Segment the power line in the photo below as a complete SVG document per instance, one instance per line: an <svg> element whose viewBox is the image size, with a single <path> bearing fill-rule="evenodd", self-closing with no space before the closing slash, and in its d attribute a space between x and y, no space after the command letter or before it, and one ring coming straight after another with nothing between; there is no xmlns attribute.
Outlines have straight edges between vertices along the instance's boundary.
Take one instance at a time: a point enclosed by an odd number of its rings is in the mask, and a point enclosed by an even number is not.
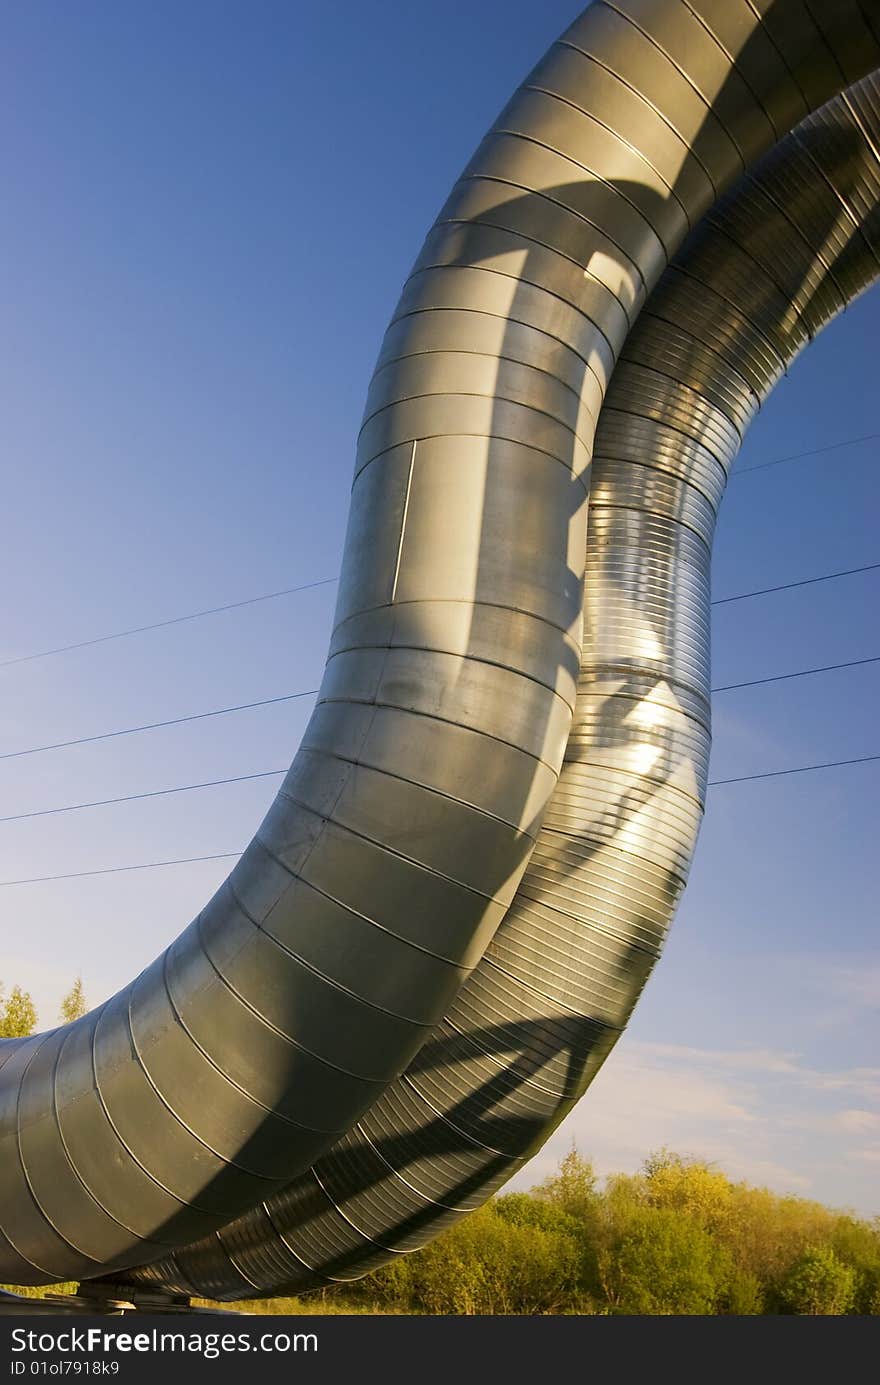
<svg viewBox="0 0 880 1385"><path fill-rule="evenodd" d="M0 761L13 758L18 758L59 749L72 747L178 725L286 702L316 695L319 689L315 688L271 698L236 704L221 708L78 738L0 753ZM783 681L880 662L880 655L840 663L713 687L709 691L716 693ZM12 820L0 817L0 821Z"/></svg>
<svg viewBox="0 0 880 1385"><path fill-rule="evenodd" d="M764 772L709 781L707 787L714 787L729 784L748 782L775 777L799 774L840 767L872 762L880 760L880 754L875 754L837 761L782 769L775 771Z"/></svg>
<svg viewBox="0 0 880 1385"><path fill-rule="evenodd" d="M288 772L286 768L280 770L257 772L214 780L187 784L158 790L141 792L101 800L89 801L0 817L0 823L4 823L101 807L167 796L197 790L234 784L271 777L278 777Z"/></svg>
<svg viewBox="0 0 880 1385"><path fill-rule="evenodd" d="M192 714L103 733L1 753L0 760L18 758L54 750L92 743L209 718L230 714L245 710L273 705L299 699L316 694L318 689L311 689L267 699L233 705L196 714Z"/></svg>
<svg viewBox="0 0 880 1385"><path fill-rule="evenodd" d="M0 660L0 669L47 658L183 623L261 603L337 582L338 577L330 577L193 612L83 640L11 658ZM733 481L743 476L793 461L824 454L880 439L880 433L873 433L854 438L846 439L817 448L794 453L734 471L729 479Z"/></svg>
<svg viewBox="0 0 880 1385"><path fill-rule="evenodd" d="M176 858L164 861L129 864L123 866L0 881L0 888L26 884L43 883L165 867L198 862L226 859L239 856L240 852L227 852L186 858ZM788 768L766 772L709 781L707 787L712 787L805 773L871 762L880 761L880 753L836 761ZM161 792L173 793L212 785L186 785L181 789L170 789ZM286 773L282 770L274 772L265 772L266 776ZM213 782L218 783L238 782L231 779ZM241 778L255 778L264 776L252 775ZM135 795L134 797L147 797L152 795Z"/></svg>
<svg viewBox="0 0 880 1385"><path fill-rule="evenodd" d="M12 880L0 881L0 888L9 886L51 882L143 870L162 868L176 865L235 858L241 855L240 850L185 858L178 858L161 861L131 864L115 867Z"/></svg>
<svg viewBox="0 0 880 1385"><path fill-rule="evenodd" d="M122 795L102 800L87 801L45 809L0 816L0 824L131 802L283 775L287 769L272 770L176 786L165 789ZM880 663L880 655L869 658L861 659L716 687L710 690L715 693L745 688L810 676L827 672ZM244 708L276 703L285 699L277 698L261 703L240 704ZM198 714L203 717L223 714L237 709L227 708L217 712ZM300 697L306 694L291 694L290 697ZM111 733L111 735L129 734L125 732Z"/></svg>
<svg viewBox="0 0 880 1385"><path fill-rule="evenodd" d="M333 577L315 581L222 605L184 614L179 616L48 649L0 661L0 669L82 649L217 614L223 613L334 583L339 578Z"/></svg>
<svg viewBox="0 0 880 1385"><path fill-rule="evenodd" d="M10 822L118 804L242 782L249 780L277 776L286 773L286 768L172 787L166 789L128 794L102 800L89 801L22 813L0 816L0 823ZM711 692L716 693L762 685L873 664L880 663L880 656L818 667L711 688ZM271 704L285 699L272 699L265 703L249 703L240 705L247 708ZM204 716L218 715L237 709L227 708L215 713L198 714ZM301 697L307 694L293 694L289 696ZM118 732L112 734L119 735L128 733Z"/></svg>
<svg viewBox="0 0 880 1385"><path fill-rule="evenodd" d="M733 471L729 479L732 481L749 474L778 466L792 461L799 460L854 446L863 443L880 439L880 433L872 433L860 437L844 440L817 448L788 455Z"/></svg>
<svg viewBox="0 0 880 1385"><path fill-rule="evenodd" d="M829 581L848 576L880 569L880 563L873 563L851 569L842 570L763 589L759 589L713 600L710 605L715 606L735 602L793 589L813 584Z"/></svg>
<svg viewBox="0 0 880 1385"><path fill-rule="evenodd" d="M873 664L880 662L880 656L871 657L818 667L767 677L749 680L726 685L720 685L710 689L713 694L810 676L823 673Z"/></svg>

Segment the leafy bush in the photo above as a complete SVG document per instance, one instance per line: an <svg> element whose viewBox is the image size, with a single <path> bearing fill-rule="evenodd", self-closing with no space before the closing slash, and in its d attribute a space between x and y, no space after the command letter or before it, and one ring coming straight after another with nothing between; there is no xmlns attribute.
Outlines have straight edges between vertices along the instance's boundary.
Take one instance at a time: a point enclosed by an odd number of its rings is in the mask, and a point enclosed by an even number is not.
<svg viewBox="0 0 880 1385"><path fill-rule="evenodd" d="M603 1282L609 1304L615 1313L663 1315L705 1315L714 1312L727 1278L726 1259L712 1238L696 1220L669 1209L649 1205L633 1210L603 1258Z"/></svg>
<svg viewBox="0 0 880 1385"><path fill-rule="evenodd" d="M790 1313L804 1315L844 1315L853 1305L856 1282L855 1271L840 1261L831 1245L819 1245L808 1248L791 1267L781 1286L781 1300Z"/></svg>

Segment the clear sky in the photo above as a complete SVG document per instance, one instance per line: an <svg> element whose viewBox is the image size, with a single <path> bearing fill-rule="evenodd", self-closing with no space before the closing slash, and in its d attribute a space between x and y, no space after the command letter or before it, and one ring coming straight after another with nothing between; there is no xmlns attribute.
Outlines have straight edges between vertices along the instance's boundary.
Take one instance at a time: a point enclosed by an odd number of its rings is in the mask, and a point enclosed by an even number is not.
<svg viewBox="0 0 880 1385"><path fill-rule="evenodd" d="M0 77L2 450L4 483L0 660L335 575L338 569L355 437L373 359L404 276L453 180L514 85L578 9L564 0L306 4L298 0L129 4L33 2L4 8ZM574 1138L602 1169L632 1168L660 1144L714 1159L734 1175L880 1213L877 906L877 765L712 789L692 880L666 953L625 1037L587 1098L521 1182L533 1179ZM0 753L315 687L322 668L335 594L333 586L0 671ZM78 970L96 1003L148 962L201 906L230 866L221 861L0 889L0 979L31 986L46 1024ZM712 574L717 597L878 560L876 441L744 476L730 484ZM309 700L0 763L0 816L286 766L311 707ZM0 880L241 849L276 790L272 779L0 826ZM720 695L716 700L713 778L880 752L880 665ZM719 684L880 654L876 617L880 575L874 572L718 609L713 680ZM876 292L862 299L807 352L752 427L742 466L880 431L876 370L880 305Z"/></svg>

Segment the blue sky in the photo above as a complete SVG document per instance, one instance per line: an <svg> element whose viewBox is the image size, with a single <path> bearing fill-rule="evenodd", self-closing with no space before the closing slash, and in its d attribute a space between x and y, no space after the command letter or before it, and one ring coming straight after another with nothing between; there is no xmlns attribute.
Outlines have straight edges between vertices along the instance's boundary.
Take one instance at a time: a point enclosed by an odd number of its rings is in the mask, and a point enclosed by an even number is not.
<svg viewBox="0 0 880 1385"><path fill-rule="evenodd" d="M556 0L308 6L297 3L108 5L35 2L4 12L0 157L3 177L0 339L5 518L0 575L6 595L0 659L334 575L338 569L356 431L374 356L401 283L448 188L510 90L577 10ZM880 1213L880 1069L876 1065L880 976L876 947L876 765L712 789L691 884L664 957L616 1054L564 1129L520 1181L532 1181L573 1137L605 1169L633 1166L660 1144L711 1157L737 1176ZM323 662L335 594L331 587L0 671L0 752L315 687ZM229 865L212 863L0 889L0 978L30 985L47 1024L77 970L96 1003L152 958L202 905ZM717 597L877 560L877 441L772 468L732 482L722 515L712 580ZM285 766L295 749L311 704L308 700L0 764L0 815ZM274 779L0 826L0 880L240 849L273 796ZM878 666L720 695L716 700L713 778L877 752ZM714 681L719 684L877 654L877 573L720 608L715 617ZM752 427L742 466L880 430L876 372L880 300L864 297L805 354Z"/></svg>

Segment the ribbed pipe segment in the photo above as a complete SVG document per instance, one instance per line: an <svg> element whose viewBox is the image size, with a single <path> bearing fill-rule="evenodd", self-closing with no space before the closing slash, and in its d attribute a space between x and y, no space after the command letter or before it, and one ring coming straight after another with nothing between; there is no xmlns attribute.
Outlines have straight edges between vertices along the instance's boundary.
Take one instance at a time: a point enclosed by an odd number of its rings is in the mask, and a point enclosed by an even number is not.
<svg viewBox="0 0 880 1385"><path fill-rule="evenodd" d="M508 1177L583 1090L625 1022L680 893L697 830L708 747L708 538L724 475L766 381L784 367L786 337L844 304L848 250L873 201L795 224L789 214L798 184L767 190L766 243L754 254L783 304L772 324L745 298L723 333L712 315L699 350L665 331L666 312L634 322L690 231L712 243L720 198L802 119L880 63L880 1L867 0L624 0L591 5L528 77L486 137L430 232L384 339L361 429L334 632L317 705L289 774L249 849L205 910L156 963L96 1012L58 1031L0 1045L0 1278L20 1283L94 1277L158 1259L148 1278L226 1297L358 1272L425 1239ZM586 527L591 451L609 376L627 342L600 427L588 553ZM791 284L772 247L796 257L801 241L817 259ZM856 125L870 118L873 93L854 92L847 108ZM733 369L723 352L729 339L748 361ZM477 969L506 912L505 930Z"/></svg>
<svg viewBox="0 0 880 1385"><path fill-rule="evenodd" d="M622 349L599 419L593 456L585 589L585 640L575 713L562 772L517 894L481 962L409 1069L331 1151L281 1193L214 1235L134 1274L135 1282L223 1298L238 1298L353 1279L422 1244L492 1194L541 1146L586 1089L619 1036L655 963L686 880L704 802L710 745L709 570L714 524L731 464L753 415L802 348L880 273L880 82L872 75L806 119L707 213L661 278ZM489 186L477 159L440 217L465 209L481 226L510 221L510 189ZM564 217L569 252L587 228Z"/></svg>

